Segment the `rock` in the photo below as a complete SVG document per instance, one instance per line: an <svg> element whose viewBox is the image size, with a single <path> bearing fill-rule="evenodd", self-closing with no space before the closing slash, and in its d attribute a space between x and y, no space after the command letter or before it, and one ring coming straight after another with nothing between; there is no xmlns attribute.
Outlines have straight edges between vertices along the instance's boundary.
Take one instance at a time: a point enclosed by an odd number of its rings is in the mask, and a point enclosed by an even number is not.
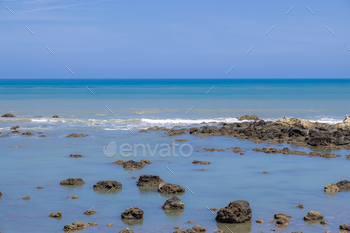
<svg viewBox="0 0 350 233"><path fill-rule="evenodd" d="M183 139L180 139L176 140L172 140L172 142L187 142L187 140Z"/></svg>
<svg viewBox="0 0 350 233"><path fill-rule="evenodd" d="M161 183L164 183L163 179L159 178L159 176L157 175L141 175L139 179L136 183L137 183L137 186L146 186L146 187L150 186L154 186L158 187Z"/></svg>
<svg viewBox="0 0 350 233"><path fill-rule="evenodd" d="M206 228L203 227L199 225L196 225L191 228L196 232L206 232Z"/></svg>
<svg viewBox="0 0 350 233"><path fill-rule="evenodd" d="M10 127L12 128L9 130L16 130L21 127L17 125L17 126Z"/></svg>
<svg viewBox="0 0 350 233"><path fill-rule="evenodd" d="M14 130L10 133L19 134L21 132L17 130Z"/></svg>
<svg viewBox="0 0 350 233"><path fill-rule="evenodd" d="M51 118L59 118L57 117L59 116L55 115Z"/></svg>
<svg viewBox="0 0 350 233"><path fill-rule="evenodd" d="M100 181L93 186L93 189L96 190L100 190L107 189L105 190L109 189L107 190L114 189L122 189L122 184L119 182L111 180L107 180L109 181Z"/></svg>
<svg viewBox="0 0 350 233"><path fill-rule="evenodd" d="M111 163L114 164L118 165L122 165L126 162L123 160L118 160L118 161Z"/></svg>
<svg viewBox="0 0 350 233"><path fill-rule="evenodd" d="M339 188L336 184L332 183L328 184L324 187L324 192L329 193L337 193L339 192Z"/></svg>
<svg viewBox="0 0 350 233"><path fill-rule="evenodd" d="M38 134L44 134L42 132L38 132Z"/></svg>
<svg viewBox="0 0 350 233"><path fill-rule="evenodd" d="M285 227L289 226L289 219L292 218L291 216L287 215L284 213L278 213L274 215L274 219L275 219L274 221L276 222L276 226L281 227Z"/></svg>
<svg viewBox="0 0 350 233"><path fill-rule="evenodd" d="M196 164L206 165L210 164L210 161L201 161L195 160L191 163Z"/></svg>
<svg viewBox="0 0 350 233"><path fill-rule="evenodd" d="M140 169L144 167L146 163L147 165L148 163L146 161L142 160L139 162L131 160L127 161L127 162L123 160L119 160L117 161L112 163L112 164L121 165L126 169Z"/></svg>
<svg viewBox="0 0 350 233"><path fill-rule="evenodd" d="M181 226L178 226L174 227L174 229L182 229L182 227Z"/></svg>
<svg viewBox="0 0 350 233"><path fill-rule="evenodd" d="M24 200L30 200L30 197L28 196L21 198Z"/></svg>
<svg viewBox="0 0 350 233"><path fill-rule="evenodd" d="M129 229L130 228L126 228L122 230L117 233L134 233L134 231Z"/></svg>
<svg viewBox="0 0 350 233"><path fill-rule="evenodd" d="M24 132L26 133L22 133L22 135L29 136L33 136L34 134L30 132Z"/></svg>
<svg viewBox="0 0 350 233"><path fill-rule="evenodd" d="M112 223L108 223L107 226L108 227L112 227L114 225Z"/></svg>
<svg viewBox="0 0 350 233"><path fill-rule="evenodd" d="M93 210L88 210L83 213L88 216L89 216L93 215L99 211Z"/></svg>
<svg viewBox="0 0 350 233"><path fill-rule="evenodd" d="M309 121L304 119L300 119L291 117L284 117L284 118L279 120L275 122L276 125L280 125L294 127L299 127L303 129L309 129L314 128L314 124Z"/></svg>
<svg viewBox="0 0 350 233"><path fill-rule="evenodd" d="M70 197L72 198L70 199L78 199L80 197L76 195L74 195Z"/></svg>
<svg viewBox="0 0 350 233"><path fill-rule="evenodd" d="M338 187L340 191L349 191L350 189L350 181L346 180L343 180L341 181L336 184Z"/></svg>
<svg viewBox="0 0 350 233"><path fill-rule="evenodd" d="M265 223L264 222L263 220L256 220L256 223L261 224Z"/></svg>
<svg viewBox="0 0 350 233"><path fill-rule="evenodd" d="M51 213L49 216L49 217L54 218L61 218L62 217L62 213L60 212L56 212L58 213Z"/></svg>
<svg viewBox="0 0 350 233"><path fill-rule="evenodd" d="M132 179L136 179L138 178L133 176Z"/></svg>
<svg viewBox="0 0 350 233"><path fill-rule="evenodd" d="M70 157L77 158L84 157L82 155L76 154L70 154Z"/></svg>
<svg viewBox="0 0 350 233"><path fill-rule="evenodd" d="M15 116L9 113L7 113L1 116L2 117L15 117Z"/></svg>
<svg viewBox="0 0 350 233"><path fill-rule="evenodd" d="M301 231L294 231L291 233L304 233Z"/></svg>
<svg viewBox="0 0 350 233"><path fill-rule="evenodd" d="M66 179L60 182L60 185L82 185L86 183L80 178L69 178L67 179Z"/></svg>
<svg viewBox="0 0 350 233"><path fill-rule="evenodd" d="M37 189L43 189L45 187L39 186L38 185Z"/></svg>
<svg viewBox="0 0 350 233"><path fill-rule="evenodd" d="M210 210L214 211L218 211L220 209L215 207L214 208L210 208Z"/></svg>
<svg viewBox="0 0 350 233"><path fill-rule="evenodd" d="M210 148L207 147L203 149L207 152L211 152L222 151L226 151L224 149L220 149Z"/></svg>
<svg viewBox="0 0 350 233"><path fill-rule="evenodd" d="M276 232L277 231L281 231L283 229L271 229L270 231Z"/></svg>
<svg viewBox="0 0 350 233"><path fill-rule="evenodd" d="M98 224L94 222L85 223L83 222L79 222L77 221L71 224L66 224L63 229L65 231L69 232L82 230L88 227L97 226Z"/></svg>
<svg viewBox="0 0 350 233"><path fill-rule="evenodd" d="M331 233L331 232L327 230L328 231L324 231L324 233Z"/></svg>
<svg viewBox="0 0 350 233"><path fill-rule="evenodd" d="M323 217L321 213L314 211L310 210L312 211L307 212L309 213L304 217L304 220L308 221L315 220L323 220L324 217Z"/></svg>
<svg viewBox="0 0 350 233"><path fill-rule="evenodd" d="M87 135L82 134L73 133L65 137L68 138L73 138L86 137L90 135L86 134Z"/></svg>
<svg viewBox="0 0 350 233"><path fill-rule="evenodd" d="M48 136L42 135L38 136L41 137L46 137Z"/></svg>
<svg viewBox="0 0 350 233"><path fill-rule="evenodd" d="M350 231L350 224L342 224L344 225L340 225L340 229Z"/></svg>
<svg viewBox="0 0 350 233"><path fill-rule="evenodd" d="M0 192L0 197L3 195L1 191Z"/></svg>
<svg viewBox="0 0 350 233"><path fill-rule="evenodd" d="M243 200L237 200L239 201L234 201L230 203L227 207L221 209L217 212L216 221L226 223L242 223L250 220L252 216L252 211L248 202Z"/></svg>
<svg viewBox="0 0 350 233"><path fill-rule="evenodd" d="M350 155L346 155L346 159L349 160L350 160Z"/></svg>
<svg viewBox="0 0 350 233"><path fill-rule="evenodd" d="M185 231L181 230L177 230L173 231L173 233L185 233Z"/></svg>
<svg viewBox="0 0 350 233"><path fill-rule="evenodd" d="M184 209L185 206L181 199L175 196L173 196L173 197L169 199L163 204L162 209L172 210L177 209Z"/></svg>
<svg viewBox="0 0 350 233"><path fill-rule="evenodd" d="M121 214L122 219L142 219L143 217L144 212L140 209L136 207L131 207Z"/></svg>
<svg viewBox="0 0 350 233"><path fill-rule="evenodd" d="M302 209L305 207L301 204L295 207Z"/></svg>
<svg viewBox="0 0 350 233"><path fill-rule="evenodd" d="M245 115L238 118L240 120L259 120L260 118L254 114L255 115Z"/></svg>
<svg viewBox="0 0 350 233"><path fill-rule="evenodd" d="M151 164L152 162L146 159L142 159L140 162L143 164Z"/></svg>
<svg viewBox="0 0 350 233"><path fill-rule="evenodd" d="M174 194L178 193L185 192L185 188L181 187L180 185L167 183L161 183L158 188L158 192L163 193L170 194Z"/></svg>
<svg viewBox="0 0 350 233"><path fill-rule="evenodd" d="M193 222L194 221L189 221L186 223L188 223L192 224Z"/></svg>
<svg viewBox="0 0 350 233"><path fill-rule="evenodd" d="M323 221L320 222L321 225L328 225L329 223L328 222L323 220Z"/></svg>
<svg viewBox="0 0 350 233"><path fill-rule="evenodd" d="M268 174L268 173L269 172L265 171L261 173Z"/></svg>
<svg viewBox="0 0 350 233"><path fill-rule="evenodd" d="M224 231L222 230L218 230L213 233L224 233Z"/></svg>

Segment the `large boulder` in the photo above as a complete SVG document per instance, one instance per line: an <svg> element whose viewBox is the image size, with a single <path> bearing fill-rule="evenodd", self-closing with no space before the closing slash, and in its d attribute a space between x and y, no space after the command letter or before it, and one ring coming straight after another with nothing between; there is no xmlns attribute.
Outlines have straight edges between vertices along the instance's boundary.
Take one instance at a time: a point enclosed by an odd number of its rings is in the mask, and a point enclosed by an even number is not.
<svg viewBox="0 0 350 233"><path fill-rule="evenodd" d="M336 184L332 183L328 184L324 187L324 192L327 193L337 193L339 192L339 188Z"/></svg>
<svg viewBox="0 0 350 233"><path fill-rule="evenodd" d="M254 114L255 115L245 115L238 118L240 120L259 120L259 117Z"/></svg>
<svg viewBox="0 0 350 233"><path fill-rule="evenodd" d="M164 182L158 175L141 175L139 179L136 183L137 183L137 186L154 186L158 187L160 184Z"/></svg>
<svg viewBox="0 0 350 233"><path fill-rule="evenodd" d="M122 184L119 182L111 180L107 180L109 181L100 181L93 186L93 189L96 190L100 190L107 189L105 190L109 189L107 190L114 189L122 189Z"/></svg>
<svg viewBox="0 0 350 233"><path fill-rule="evenodd" d="M144 211L143 211L140 209L136 207L131 207L125 211L121 214L122 219L142 219L143 217Z"/></svg>
<svg viewBox="0 0 350 233"><path fill-rule="evenodd" d="M320 220L320 221L324 219L323 215L320 212L314 211L311 210L311 212L310 210L306 216L304 216L304 220L309 221L316 220Z"/></svg>
<svg viewBox="0 0 350 233"><path fill-rule="evenodd" d="M9 113L7 113L1 116L2 117L15 117L15 116Z"/></svg>
<svg viewBox="0 0 350 233"><path fill-rule="evenodd" d="M341 181L336 184L338 187L340 191L349 191L350 189L350 181L346 180L343 180Z"/></svg>
<svg viewBox="0 0 350 233"><path fill-rule="evenodd" d="M60 185L82 185L86 183L80 178L69 178L67 179L66 179L60 182Z"/></svg>
<svg viewBox="0 0 350 233"><path fill-rule="evenodd" d="M250 220L252 216L252 211L248 202L243 200L232 201L227 207L221 209L217 212L216 221L226 223L242 223Z"/></svg>
<svg viewBox="0 0 350 233"><path fill-rule="evenodd" d="M293 127L299 127L303 129L309 129L314 128L314 123L311 123L310 121L303 119L296 118L290 117L284 117L284 118L279 120L274 123L277 125L279 125Z"/></svg>
<svg viewBox="0 0 350 233"><path fill-rule="evenodd" d="M63 229L63 230L68 232L79 231L85 229L86 227L97 226L98 224L99 223L91 222L88 223L80 222L77 221L71 224L66 224Z"/></svg>
<svg viewBox="0 0 350 233"><path fill-rule="evenodd" d="M162 209L172 210L177 209L184 209L185 206L181 199L175 196L173 196L173 197L167 200L162 207Z"/></svg>
<svg viewBox="0 0 350 233"><path fill-rule="evenodd" d="M158 192L168 194L174 194L178 193L185 192L185 188L181 187L180 185L167 183L161 183L158 188Z"/></svg>

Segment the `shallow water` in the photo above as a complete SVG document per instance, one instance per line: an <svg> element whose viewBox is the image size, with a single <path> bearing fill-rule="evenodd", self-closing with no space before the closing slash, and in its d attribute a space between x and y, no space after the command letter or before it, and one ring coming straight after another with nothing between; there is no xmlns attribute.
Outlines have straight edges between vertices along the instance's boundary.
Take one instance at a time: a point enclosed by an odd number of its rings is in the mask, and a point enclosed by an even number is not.
<svg viewBox="0 0 350 233"><path fill-rule="evenodd" d="M139 133L140 129L155 125L187 125L217 119L224 121L234 121L238 114L249 112L227 107L232 112L224 112L220 100L216 112L209 108L208 113L191 112L187 115L179 110L173 111L161 109L153 110L153 103L162 103L165 107L167 99L145 99L132 100L125 97L125 102L132 102L140 108L136 110L123 106L112 108L120 115L112 116L105 108L104 99L93 100L88 97L81 98L82 104L73 107L79 101L75 98L65 100L55 94L53 99L36 100L23 97L10 98L10 93L1 95L1 108L14 113L18 118L0 118L0 126L2 134L6 134L11 126L19 125L21 132L30 131L37 135L30 137L11 134L7 137L0 138L1 151L0 156L0 189L3 195L0 199L0 231L8 233L29 231L42 232L63 232L63 226L75 221L98 222L98 226L84 229L83 232L117 232L127 226L137 232L173 232L175 226L181 226L186 230L196 224L206 227L208 233L220 229L230 233L226 226L233 232L246 232L269 231L276 228L271 222L275 213L282 212L292 216L289 227L285 228L280 232L290 232L298 230L309 232L338 231L340 224L349 224L350 192L342 192L333 196L324 194L323 189L325 185L349 178L348 162L344 155L350 153L347 149L334 152L343 156L333 159L311 158L304 156L261 153L247 150L243 156L228 150L221 152L205 152L204 147L225 149L238 146L243 149L269 146L244 140L222 137L200 137L189 135L170 137L164 136L164 131L144 133ZM124 158L118 153L112 157L106 157L102 149L111 142L115 142L118 148L125 143L133 145L137 143L149 144L152 149L163 143L172 144L173 139L186 139L188 142L176 142L180 145L187 144L193 146L193 154L189 157L161 157L158 150L155 156L145 155L152 163L139 170L126 170L121 166L110 164L119 159L140 161L143 157L139 149L136 157ZM178 184L186 188L185 194L179 196L185 204L185 211L164 212L161 207L170 196L159 194L156 189L137 188L133 175L138 178L142 174L157 174L166 182ZM253 213L252 221L244 224L217 224L214 216L207 208L217 207L222 208L226 206L233 200L249 200ZM108 193L93 191L92 186L100 180L115 180L122 183L123 187L121 191ZM126 222L121 220L120 213L132 206L137 206L145 212L143 221ZM314 210L322 213L330 224L325 226L303 222L303 218L309 210ZM58 185L60 181L70 177L80 177L87 183L80 187L67 187ZM282 113L276 110L256 112L251 107L253 113L270 118L278 118ZM299 114L314 119L320 119L317 111L324 105L318 103L320 108L306 113L301 110ZM88 138L64 138L73 132L90 134ZM272 147L311 151L310 149L277 144ZM49 218L49 213L60 211L64 214L61 220ZM211 165L193 165L192 160L209 160ZM99 212L91 216L85 216L84 212L92 207ZM83 158L70 158L69 154L83 154ZM43 132L48 138L37 138L39 130ZM79 195L79 199L71 200L65 196ZM173 98L173 102L180 106L181 98ZM264 224L254 223L259 219L264 219ZM301 203L306 208L300 209L295 207ZM179 88L174 96L180 97L181 93ZM25 196L30 196L30 201L21 200ZM334 114L334 120L344 116ZM146 113L135 114L142 108ZM55 114L60 115L58 119L50 118ZM264 109L254 102L249 107L255 106ZM113 228L105 227L109 223L113 223ZM124 127L129 126L134 135ZM189 153L189 148L185 147L184 152ZM101 112L96 106L101 103ZM124 119L115 122L109 119ZM41 191L36 186L44 186ZM195 223L188 224L189 219ZM44 118L34 118L38 115ZM228 98L223 94L222 99Z"/></svg>

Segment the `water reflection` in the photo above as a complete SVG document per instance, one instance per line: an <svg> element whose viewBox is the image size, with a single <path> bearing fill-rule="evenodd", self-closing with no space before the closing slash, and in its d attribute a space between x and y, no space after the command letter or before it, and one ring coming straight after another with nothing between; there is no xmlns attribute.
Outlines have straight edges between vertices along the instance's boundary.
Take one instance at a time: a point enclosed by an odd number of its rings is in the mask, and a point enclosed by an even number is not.
<svg viewBox="0 0 350 233"><path fill-rule="evenodd" d="M122 222L128 225L134 226L135 225L142 225L144 220L143 218L141 219L121 219Z"/></svg>
<svg viewBox="0 0 350 233"><path fill-rule="evenodd" d="M217 223L217 228L225 232L226 233L250 233L251 231L252 225L251 221L246 221L248 222L240 223L230 223L232 224L226 223Z"/></svg>

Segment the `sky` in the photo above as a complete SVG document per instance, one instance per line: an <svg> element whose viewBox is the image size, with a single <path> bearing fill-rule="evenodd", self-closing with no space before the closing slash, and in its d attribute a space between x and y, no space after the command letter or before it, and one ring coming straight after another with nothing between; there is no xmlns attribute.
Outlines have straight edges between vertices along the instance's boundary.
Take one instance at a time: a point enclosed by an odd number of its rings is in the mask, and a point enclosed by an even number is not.
<svg viewBox="0 0 350 233"><path fill-rule="evenodd" d="M139 78L274 78L348 78L350 69L350 0L331 1L313 0L307 1L271 0L267 1L255 0L236 1L230 0L205 1L201 0L152 1L136 0L131 1L123 0L25 0L0 0L0 79L16 79L20 78L33 79L63 79L108 78L120 79Z"/></svg>

